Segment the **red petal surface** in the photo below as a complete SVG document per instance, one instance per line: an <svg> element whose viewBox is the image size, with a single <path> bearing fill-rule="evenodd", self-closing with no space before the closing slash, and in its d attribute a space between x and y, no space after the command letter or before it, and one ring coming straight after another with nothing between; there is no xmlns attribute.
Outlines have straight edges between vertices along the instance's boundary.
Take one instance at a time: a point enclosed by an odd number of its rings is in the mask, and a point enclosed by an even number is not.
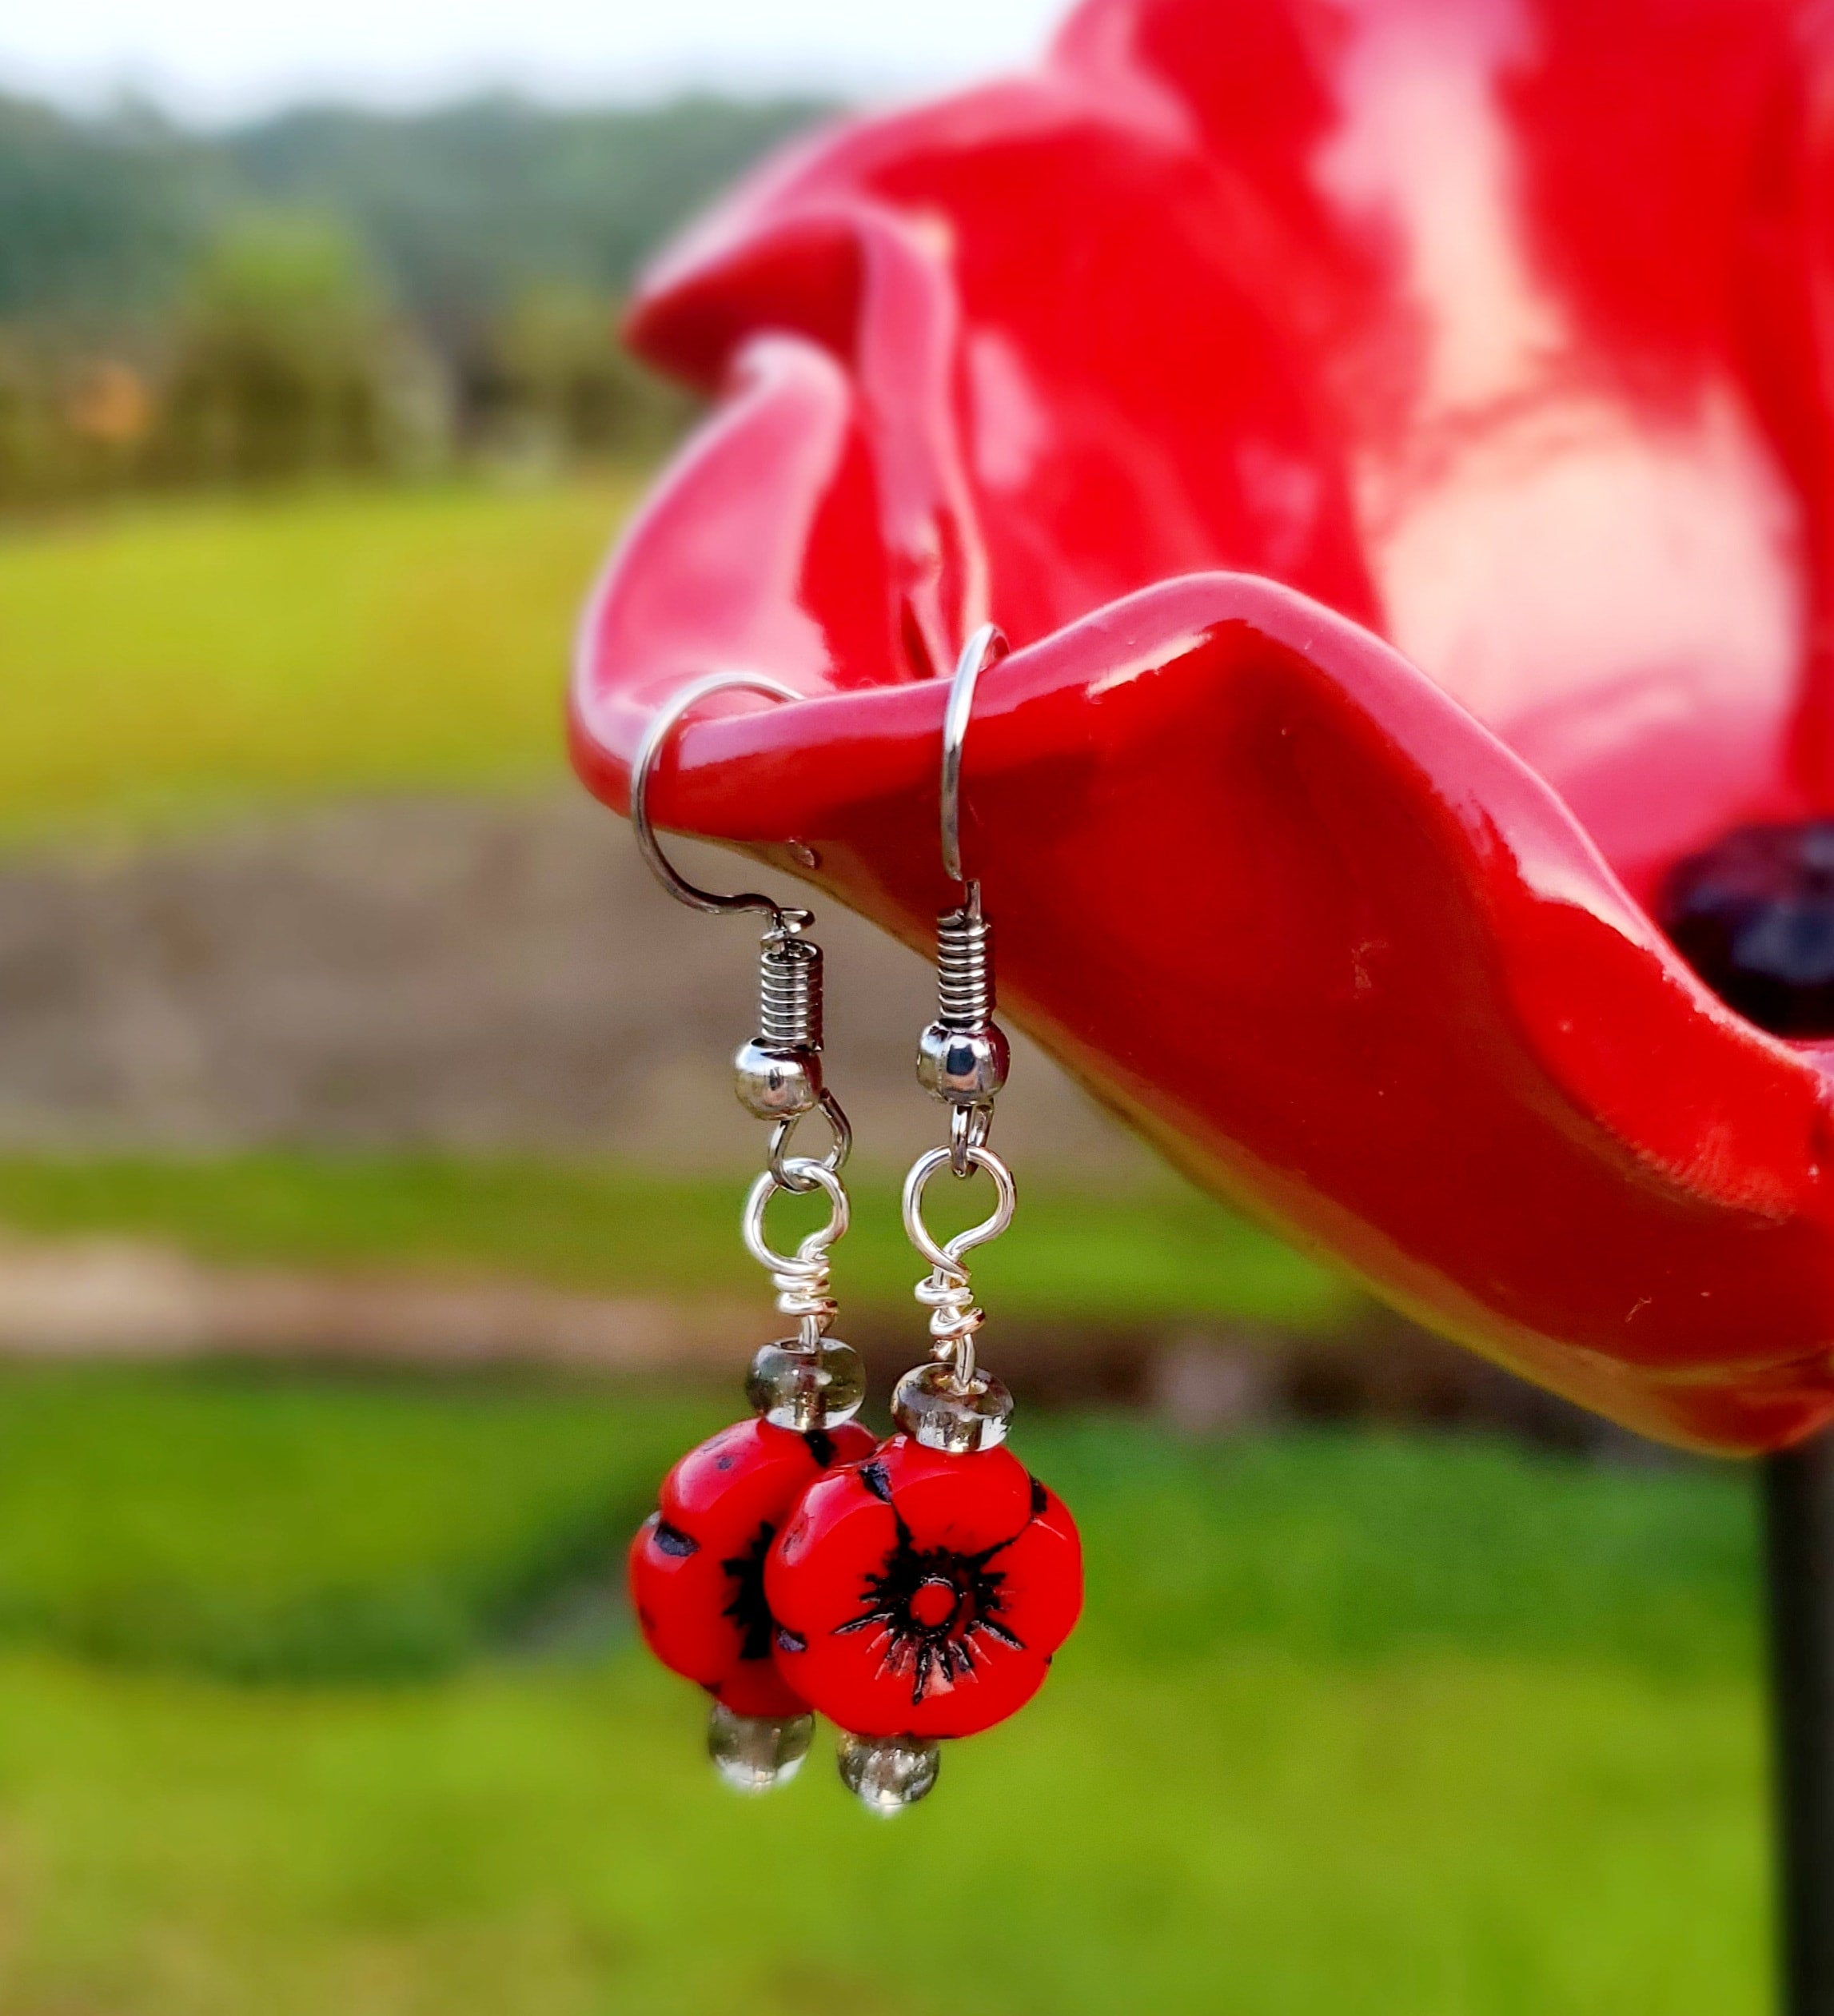
<svg viewBox="0 0 1834 2016"><path fill-rule="evenodd" d="M787 1683L771 1658L757 1660L739 1660L714 1690L720 1702L735 1714L764 1719L784 1719L807 1712L808 1703Z"/></svg>
<svg viewBox="0 0 1834 2016"><path fill-rule="evenodd" d="M647 1643L669 1669L711 1688L736 1712L766 1715L799 1712L800 1705L779 1681L768 1657L746 1659L740 1624L725 1614L740 1585L724 1564L748 1554L764 1528L780 1533L822 1467L815 1440L750 1418L721 1431L681 1458L663 1481L658 1513L645 1522L632 1542L628 1562L631 1598ZM871 1455L874 1440L864 1429L848 1423L831 1432L827 1446L836 1464Z"/></svg>
<svg viewBox="0 0 1834 2016"><path fill-rule="evenodd" d="M631 1600L646 1643L660 1662L672 1671L704 1686L716 1686L739 1662L742 1639L736 1624L721 1613L730 1600L729 1581L717 1557L702 1548L686 1555L669 1551L657 1540L658 1516L652 1515L633 1538L628 1563Z"/></svg>
<svg viewBox="0 0 1834 2016"><path fill-rule="evenodd" d="M1028 1650L1044 1657L1054 1654L1070 1635L1080 1615L1084 1593L1080 1537L1067 1508L1053 1492L1044 1491L1045 1507L994 1562L1006 1578L1000 1593Z"/></svg>
<svg viewBox="0 0 1834 2016"><path fill-rule="evenodd" d="M643 718L672 684L719 664L766 669L821 700L686 730L657 787L667 823L767 851L793 839L818 849L819 881L915 942L945 891L933 864L938 671L984 614L1030 648L987 678L967 757L971 847L992 901L1015 1016L1199 1179L1346 1260L1425 1320L1623 1420L1711 1448L1769 1447L1834 1412L1825 1089L1817 1059L1744 1026L1696 987L1640 908L1665 864L1740 819L1825 807L1834 779L1828 728L1827 16L1786 0L1095 0L1038 75L835 133L772 168L680 248L639 306L639 343L728 398L635 528L587 620L573 713L581 773L615 804Z"/></svg>
<svg viewBox="0 0 1834 2016"><path fill-rule="evenodd" d="M898 1544L897 1521L889 1505L864 1486L851 1468L823 1480L806 1493L790 1523L773 1547L767 1561L765 1588L771 1613L791 1636L816 1643L859 1615L863 1590ZM802 1654L779 1647L786 1672L800 1675Z"/></svg>
<svg viewBox="0 0 1834 2016"><path fill-rule="evenodd" d="M870 1464L839 1472L811 1488L768 1559L765 1588L780 1627L776 1662L787 1683L840 1727L864 1735L967 1736L993 1726L1023 1705L1043 1683L1048 1655L1067 1633L1080 1607L1080 1556L1066 1511L1048 1498L1043 1523L1033 1522L1031 1479L1004 1448L965 1457L943 1456L895 1436ZM967 1633L967 1671L918 1666L887 1624L871 1619L875 1592L902 1546L921 1553L992 1554L1001 1634L977 1628Z"/></svg>
<svg viewBox="0 0 1834 2016"><path fill-rule="evenodd" d="M951 1456L924 1447L903 1434L895 1434L881 1446L876 1460L893 1505L919 1548L945 1548L970 1554L1008 1540L1032 1517L1032 1480L1011 1448L1003 1446L970 1456Z"/></svg>
<svg viewBox="0 0 1834 2016"><path fill-rule="evenodd" d="M822 1466L803 1437L753 1417L732 1424L688 1453L675 1465L664 1481L658 1501L664 1520L694 1537L709 1554L732 1556L752 1542L761 1523L779 1528L803 1490L819 1475Z"/></svg>
<svg viewBox="0 0 1834 2016"><path fill-rule="evenodd" d="M983 1638L978 1639L975 1671L945 1683L933 1682L917 1700L910 1671L886 1662L884 1637L863 1632L852 1636L812 1640L807 1655L780 1663L813 1706L841 1727L860 1735L959 1738L981 1733L1018 1711L1037 1693L1049 1673L1045 1658Z"/></svg>

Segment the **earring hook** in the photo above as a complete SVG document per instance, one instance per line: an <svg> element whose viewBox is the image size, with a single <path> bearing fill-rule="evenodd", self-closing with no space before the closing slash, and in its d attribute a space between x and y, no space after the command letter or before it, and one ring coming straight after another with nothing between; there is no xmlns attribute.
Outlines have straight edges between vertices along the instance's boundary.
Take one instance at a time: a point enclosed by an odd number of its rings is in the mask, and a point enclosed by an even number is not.
<svg viewBox="0 0 1834 2016"><path fill-rule="evenodd" d="M959 659L947 702L943 723L940 797L940 835L944 874L964 887L970 910L979 910L979 884L965 874L961 847L960 826L961 772L963 747L979 679L983 671L1007 655L1010 647L1003 632L991 621L978 628L967 640Z"/></svg>
<svg viewBox="0 0 1834 2016"><path fill-rule="evenodd" d="M760 891L724 894L699 888L680 874L665 856L648 815L648 792L651 777L669 734L693 707L719 691L744 690L791 702L804 697L789 687L766 675L740 671L714 672L680 689L650 717L631 769L630 818L640 851L658 880L670 894L689 906L712 914L748 911L768 911L776 931L797 932L813 921L811 912L794 906L785 907Z"/></svg>

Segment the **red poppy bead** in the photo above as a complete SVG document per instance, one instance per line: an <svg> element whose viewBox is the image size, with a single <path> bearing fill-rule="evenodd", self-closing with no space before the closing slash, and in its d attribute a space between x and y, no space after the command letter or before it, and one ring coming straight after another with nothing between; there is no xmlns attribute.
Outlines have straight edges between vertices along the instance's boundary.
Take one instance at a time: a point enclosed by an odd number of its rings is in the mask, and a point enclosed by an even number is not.
<svg viewBox="0 0 1834 2016"><path fill-rule="evenodd" d="M898 1434L867 1461L839 1469L811 1488L767 1560L764 1590L777 1625L776 1664L790 1687L844 1729L861 1736L960 1737L986 1729L1022 1707L1043 1683L1051 1656L1072 1630L1082 1606L1080 1538L1067 1508L1003 1447L964 1456L943 1455Z"/></svg>
<svg viewBox="0 0 1834 2016"><path fill-rule="evenodd" d="M705 1687L736 1715L767 1719L803 1714L807 1707L778 1671L771 1658L773 1624L764 1591L764 1562L771 1542L788 1520L803 1493L830 1466L867 1457L875 1445L867 1431L851 1424L804 1435L754 1419L735 1424L686 1454L662 1483L658 1510L640 1528L629 1551L628 1576L632 1600L645 1640L663 1665Z"/></svg>

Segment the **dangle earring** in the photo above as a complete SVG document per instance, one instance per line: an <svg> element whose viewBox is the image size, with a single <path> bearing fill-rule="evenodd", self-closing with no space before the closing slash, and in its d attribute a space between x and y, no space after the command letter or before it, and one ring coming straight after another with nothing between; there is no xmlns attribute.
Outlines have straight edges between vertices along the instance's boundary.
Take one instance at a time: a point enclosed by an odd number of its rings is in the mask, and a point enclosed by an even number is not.
<svg viewBox="0 0 1834 2016"><path fill-rule="evenodd" d="M1014 1404L1007 1387L978 1364L975 1339L984 1320L971 1289L967 1254L1007 1229L1017 1201L1012 1173L988 1145L994 1100L1006 1078L1008 1046L995 1021L991 934L978 883L963 872L959 823L961 754L979 674L1005 653L1005 641L991 624L971 638L959 663L946 710L942 775L942 840L945 872L963 889L963 902L939 918L939 1014L919 1041L919 1078L950 1110L950 1145L927 1151L911 1166L903 1191L905 1230L931 1271L914 1292L929 1312L933 1357L900 1379L893 1400L896 1432L865 1462L849 1464L812 1485L767 1558L764 1586L777 1625L777 1668L791 1689L839 1726L841 1776L869 1807L889 1814L923 1797L936 1781L941 1739L975 1734L1007 1718L1035 1695L1080 1613L1082 1585L1080 1540L1067 1508L1003 1446ZM995 1186L995 1207L987 1220L939 1244L922 1215L927 1186L945 1169L961 1180L983 1172Z"/></svg>
<svg viewBox="0 0 1834 2016"><path fill-rule="evenodd" d="M848 1228L848 1200L840 1173L851 1141L847 1119L822 1077L822 953L806 934L813 916L758 894L720 895L688 883L664 857L648 817L648 787L669 733L692 707L718 691L744 689L791 700L799 696L772 679L721 673L686 687L651 720L632 771L631 816L640 850L660 881L678 900L707 912L761 911L769 918L760 943L759 1030L735 1058L736 1090L748 1111L772 1124L767 1167L752 1185L741 1218L746 1248L770 1273L779 1312L795 1321L795 1335L764 1345L754 1356L746 1386L754 1417L728 1428L681 1458L662 1483L658 1509L636 1535L628 1562L632 1601L645 1640L664 1665L701 1685L712 1696L708 1747L720 1775L740 1791L760 1791L793 1777L809 1747L814 1724L807 1703L773 1663L775 1627L764 1588L765 1555L808 1485L835 1465L870 1456L874 1438L851 1421L864 1397L863 1369L852 1349L827 1334L835 1313L830 1280L830 1250ZM777 1193L824 1193L829 1218L787 1255L772 1249L765 1236L765 1212ZM799 1122L819 1110L832 1132L832 1147L820 1160L788 1152Z"/></svg>

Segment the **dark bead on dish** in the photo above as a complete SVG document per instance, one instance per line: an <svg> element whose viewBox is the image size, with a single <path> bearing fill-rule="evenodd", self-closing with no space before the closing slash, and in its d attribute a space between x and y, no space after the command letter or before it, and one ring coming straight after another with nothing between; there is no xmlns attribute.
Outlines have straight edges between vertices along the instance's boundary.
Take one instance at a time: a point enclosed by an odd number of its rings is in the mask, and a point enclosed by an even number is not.
<svg viewBox="0 0 1834 2016"><path fill-rule="evenodd" d="M1735 829L1711 847L1679 862L1666 879L1660 902L1661 919L1673 942L1705 983L1736 1012L1772 1034L1800 1038L1834 1036L1834 819L1796 823L1750 825Z"/></svg>

